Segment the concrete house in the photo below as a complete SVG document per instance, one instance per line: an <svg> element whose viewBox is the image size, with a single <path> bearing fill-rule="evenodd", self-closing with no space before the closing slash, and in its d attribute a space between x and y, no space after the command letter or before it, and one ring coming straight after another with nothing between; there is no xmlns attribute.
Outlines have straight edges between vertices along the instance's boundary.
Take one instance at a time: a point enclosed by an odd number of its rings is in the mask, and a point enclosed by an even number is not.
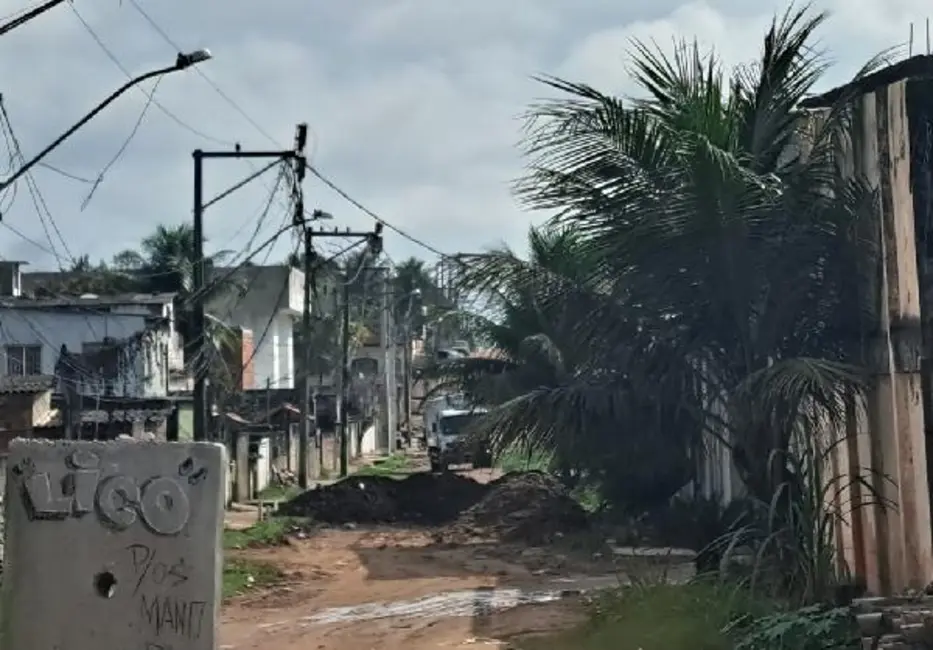
<svg viewBox="0 0 933 650"><path fill-rule="evenodd" d="M240 389L290 389L295 387L296 374L294 329L302 314L304 273L288 265L268 266L246 266L236 269L216 267L209 270L209 282L228 278L238 288L220 292L208 301L207 310L211 315L232 327L252 334L246 337L241 332L243 364L246 369ZM245 363L251 356L251 363Z"/></svg>
<svg viewBox="0 0 933 650"><path fill-rule="evenodd" d="M19 263L0 263L0 377L59 376L73 382L79 394L142 398L163 397L186 382L181 337L175 329L173 294L143 294L30 299L20 295Z"/></svg>

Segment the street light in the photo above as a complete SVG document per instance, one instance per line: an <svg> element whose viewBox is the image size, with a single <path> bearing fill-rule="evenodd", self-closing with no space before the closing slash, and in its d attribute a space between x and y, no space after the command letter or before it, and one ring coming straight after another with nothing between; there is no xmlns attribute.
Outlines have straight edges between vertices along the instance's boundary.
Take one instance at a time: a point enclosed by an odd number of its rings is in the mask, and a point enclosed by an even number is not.
<svg viewBox="0 0 933 650"><path fill-rule="evenodd" d="M212 58L210 51L206 49L201 49L188 53L179 53L173 65L146 73L130 80L114 92L96 107L44 149L27 162L9 177L0 183L0 191L4 190L29 171L44 158L89 121L128 90L149 79L185 69Z"/></svg>

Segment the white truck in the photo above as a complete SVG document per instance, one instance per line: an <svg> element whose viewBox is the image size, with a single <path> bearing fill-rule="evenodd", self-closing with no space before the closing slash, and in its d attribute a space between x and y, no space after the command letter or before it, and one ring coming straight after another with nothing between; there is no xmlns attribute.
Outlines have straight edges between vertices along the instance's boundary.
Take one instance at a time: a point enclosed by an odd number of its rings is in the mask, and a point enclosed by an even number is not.
<svg viewBox="0 0 933 650"><path fill-rule="evenodd" d="M423 413L431 471L444 471L451 465L471 463L474 468L491 466L491 455L485 445L464 435L467 426L474 420L487 412L486 408L470 406L461 395L450 394L436 397L426 401Z"/></svg>

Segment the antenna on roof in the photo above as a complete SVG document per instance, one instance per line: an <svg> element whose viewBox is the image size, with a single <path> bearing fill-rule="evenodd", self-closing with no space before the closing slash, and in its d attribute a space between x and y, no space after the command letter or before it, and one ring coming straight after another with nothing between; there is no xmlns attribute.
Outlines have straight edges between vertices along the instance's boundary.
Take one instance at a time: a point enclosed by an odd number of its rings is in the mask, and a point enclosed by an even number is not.
<svg viewBox="0 0 933 650"><path fill-rule="evenodd" d="M928 17L926 20L926 55L930 55L931 46L930 37L930 20Z"/></svg>
<svg viewBox="0 0 933 650"><path fill-rule="evenodd" d="M908 58L912 56L913 36L914 36L913 25L912 21L909 26L908 54Z"/></svg>

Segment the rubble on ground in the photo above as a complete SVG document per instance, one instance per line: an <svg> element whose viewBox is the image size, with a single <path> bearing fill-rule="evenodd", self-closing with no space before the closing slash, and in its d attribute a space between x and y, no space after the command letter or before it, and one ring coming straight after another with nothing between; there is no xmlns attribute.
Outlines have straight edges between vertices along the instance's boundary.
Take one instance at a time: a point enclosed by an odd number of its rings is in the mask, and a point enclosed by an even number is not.
<svg viewBox="0 0 933 650"><path fill-rule="evenodd" d="M587 513L555 477L541 472L531 471L508 474L490 483L486 495L463 513L443 535L448 538L481 534L492 535L504 541L513 541L534 544L550 543L557 536L586 529L590 524Z"/></svg>
<svg viewBox="0 0 933 650"><path fill-rule="evenodd" d="M548 542L560 534L582 530L589 525L587 514L555 477L539 472L524 472L508 474L485 485L457 473L417 473L400 480L376 476L350 477L336 483L305 492L280 506L279 513L286 516L310 517L321 523L338 524L387 524L400 523L445 526L437 535L439 541L461 541L466 537L481 537L536 544Z"/></svg>
<svg viewBox="0 0 933 650"><path fill-rule="evenodd" d="M301 494L280 506L279 513L288 516L310 517L322 523L340 524L349 523L409 523L431 525L439 525L455 519L461 512L480 499L485 491L485 487L471 479L452 473L433 474L417 473L402 479L374 476L351 477Z"/></svg>

